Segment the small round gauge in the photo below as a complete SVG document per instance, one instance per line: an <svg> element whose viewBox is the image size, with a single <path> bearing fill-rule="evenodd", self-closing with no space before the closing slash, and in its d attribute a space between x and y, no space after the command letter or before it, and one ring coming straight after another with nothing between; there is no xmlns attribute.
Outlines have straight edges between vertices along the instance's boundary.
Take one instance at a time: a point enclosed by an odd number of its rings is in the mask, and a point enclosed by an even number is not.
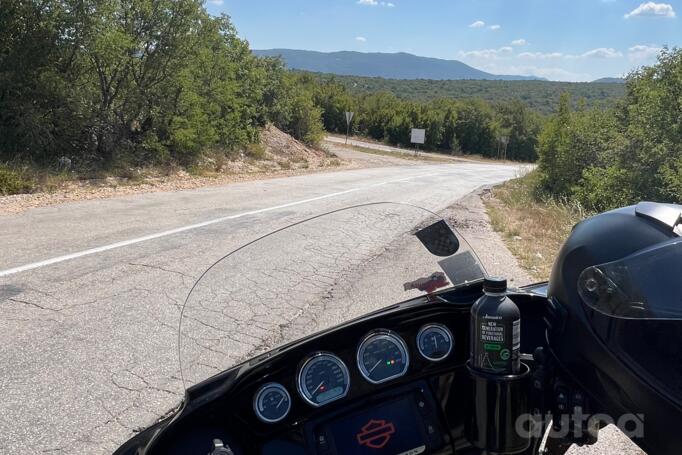
<svg viewBox="0 0 682 455"><path fill-rule="evenodd" d="M280 421L286 417L291 407L291 399L289 393L281 384L275 383L269 383L262 386L255 394L253 405L255 413L260 420L267 423L275 423Z"/></svg>
<svg viewBox="0 0 682 455"><path fill-rule="evenodd" d="M452 335L448 328L441 324L429 324L422 327L417 334L417 343L418 349L421 355L428 360L436 362L443 360L449 355L452 350L454 343Z"/></svg>
<svg viewBox="0 0 682 455"><path fill-rule="evenodd" d="M298 374L298 390L303 399L313 406L318 407L339 399L345 397L349 390L350 380L348 369L341 359L330 353L317 353L306 360L302 366Z"/></svg>
<svg viewBox="0 0 682 455"><path fill-rule="evenodd" d="M384 330L379 330L371 333L363 339L358 349L357 356L357 361L358 367L363 377L373 384L379 384L401 376L405 374L409 365L409 356L405 342L396 334L390 331Z"/></svg>

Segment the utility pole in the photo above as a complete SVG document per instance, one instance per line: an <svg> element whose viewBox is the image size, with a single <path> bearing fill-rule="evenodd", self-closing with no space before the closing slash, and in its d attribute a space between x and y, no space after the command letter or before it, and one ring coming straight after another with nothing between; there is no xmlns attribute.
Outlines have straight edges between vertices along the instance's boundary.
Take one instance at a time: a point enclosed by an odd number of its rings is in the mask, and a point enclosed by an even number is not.
<svg viewBox="0 0 682 455"><path fill-rule="evenodd" d="M503 159L503 161L506 161L507 151L507 147L509 142L509 138L508 136L504 136L501 138L504 146Z"/></svg>

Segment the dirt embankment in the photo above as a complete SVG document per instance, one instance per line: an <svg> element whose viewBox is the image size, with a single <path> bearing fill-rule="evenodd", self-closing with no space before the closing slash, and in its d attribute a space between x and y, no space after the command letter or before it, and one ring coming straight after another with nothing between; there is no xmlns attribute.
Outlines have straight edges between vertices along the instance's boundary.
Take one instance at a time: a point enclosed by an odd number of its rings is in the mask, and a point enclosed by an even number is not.
<svg viewBox="0 0 682 455"><path fill-rule="evenodd" d="M348 168L356 165L325 150L309 147L273 126L269 125L262 131L260 144L256 144L235 156L229 157L217 154L207 156L189 171L179 169L130 169L130 177L110 177L99 179L79 180L75 177L64 176L48 191L6 196L0 196L0 215L19 213L28 209L76 201L109 198L144 193L185 190L208 186L217 186L236 182L297 175L324 170Z"/></svg>

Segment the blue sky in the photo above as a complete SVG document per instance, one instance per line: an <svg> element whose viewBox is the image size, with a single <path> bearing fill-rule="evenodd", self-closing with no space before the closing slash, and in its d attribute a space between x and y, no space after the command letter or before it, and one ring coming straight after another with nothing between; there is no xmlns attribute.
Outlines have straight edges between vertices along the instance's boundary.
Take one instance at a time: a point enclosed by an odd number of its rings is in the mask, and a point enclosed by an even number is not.
<svg viewBox="0 0 682 455"><path fill-rule="evenodd" d="M634 68L654 62L658 50L665 45L672 47L682 45L682 0L646 1L636 0L319 0L207 0L207 8L213 14L226 13L231 16L242 37L247 39L253 49L286 48L324 51L353 50L367 52L407 52L423 56L458 60L492 73L534 75L556 80L587 81L602 77L624 75Z"/></svg>

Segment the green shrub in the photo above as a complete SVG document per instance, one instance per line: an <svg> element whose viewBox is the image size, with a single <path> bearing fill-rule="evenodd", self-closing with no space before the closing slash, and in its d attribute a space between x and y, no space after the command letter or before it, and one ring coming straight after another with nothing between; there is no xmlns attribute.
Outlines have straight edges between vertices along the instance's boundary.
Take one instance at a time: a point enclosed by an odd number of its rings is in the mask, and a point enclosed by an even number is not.
<svg viewBox="0 0 682 455"><path fill-rule="evenodd" d="M637 201L633 189L632 180L626 171L615 166L606 168L592 167L584 170L582 179L579 185L574 188L574 192L575 198L584 206L599 211L631 204Z"/></svg>
<svg viewBox="0 0 682 455"><path fill-rule="evenodd" d="M31 192L34 183L21 172L0 165L0 195L10 195Z"/></svg>
<svg viewBox="0 0 682 455"><path fill-rule="evenodd" d="M626 97L616 108L604 111L596 109L571 112L568 97L563 95L558 114L548 121L540 137L540 158L541 188L555 197L571 198L592 209L605 210L645 200L682 203L682 96L682 49L663 49L656 65L639 69L627 78Z"/></svg>

